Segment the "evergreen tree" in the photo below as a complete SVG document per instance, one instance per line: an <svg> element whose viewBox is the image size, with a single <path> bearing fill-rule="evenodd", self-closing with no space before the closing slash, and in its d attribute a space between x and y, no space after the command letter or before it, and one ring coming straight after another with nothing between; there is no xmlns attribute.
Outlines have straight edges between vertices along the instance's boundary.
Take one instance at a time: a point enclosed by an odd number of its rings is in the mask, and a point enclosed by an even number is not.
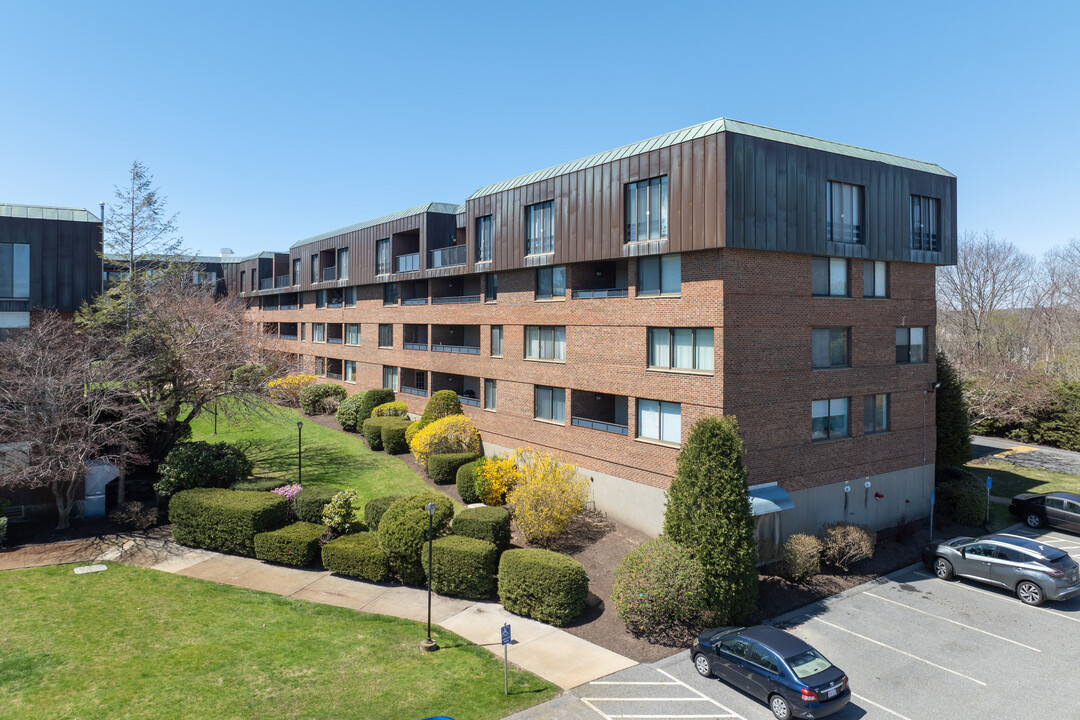
<svg viewBox="0 0 1080 720"><path fill-rule="evenodd" d="M936 391L936 429L937 433L936 454L936 463L938 467L958 466L965 464L971 458L969 417L959 376L943 352L939 351L937 355L937 377L940 384Z"/></svg>
<svg viewBox="0 0 1080 720"><path fill-rule="evenodd" d="M722 622L738 622L748 617L755 609L757 594L757 551L745 469L742 462L743 449L735 416L703 418L694 425L677 460L677 471L667 495L664 532L670 539L690 549L703 568L710 606L717 612Z"/></svg>

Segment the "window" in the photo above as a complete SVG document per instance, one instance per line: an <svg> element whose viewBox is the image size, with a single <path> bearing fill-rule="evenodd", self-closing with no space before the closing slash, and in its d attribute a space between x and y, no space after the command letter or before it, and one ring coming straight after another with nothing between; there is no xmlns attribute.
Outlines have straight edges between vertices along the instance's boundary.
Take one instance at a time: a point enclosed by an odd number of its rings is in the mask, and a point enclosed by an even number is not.
<svg viewBox="0 0 1080 720"><path fill-rule="evenodd" d="M345 327L345 344L359 346L361 343L361 325L358 323L347 323Z"/></svg>
<svg viewBox="0 0 1080 720"><path fill-rule="evenodd" d="M865 261L863 277L864 285L864 289L863 293L864 297L884 298L888 296L887 283L887 263L883 261Z"/></svg>
<svg viewBox="0 0 1080 720"><path fill-rule="evenodd" d="M400 292L398 283L388 283L384 285L384 292L383 305L398 305Z"/></svg>
<svg viewBox="0 0 1080 720"><path fill-rule="evenodd" d="M485 302L495 302L497 299L497 275L494 273L488 273L485 277Z"/></svg>
<svg viewBox="0 0 1080 720"><path fill-rule="evenodd" d="M536 278L536 299L542 299L565 298L565 266L557 266L546 268L538 268Z"/></svg>
<svg viewBox="0 0 1080 720"><path fill-rule="evenodd" d="M325 342L325 323L312 323L312 342L318 342L320 343Z"/></svg>
<svg viewBox="0 0 1080 720"><path fill-rule="evenodd" d="M315 305L317 309L326 307L326 290L316 290L316 298Z"/></svg>
<svg viewBox="0 0 1080 720"><path fill-rule="evenodd" d="M298 286L301 284L301 272L302 260L298 258L292 261L292 281L293 285Z"/></svg>
<svg viewBox="0 0 1080 720"><path fill-rule="evenodd" d="M865 395L864 406L864 432L868 434L888 431L889 427L889 395L885 394Z"/></svg>
<svg viewBox="0 0 1080 720"><path fill-rule="evenodd" d="M356 305L357 297L357 287L353 286L354 287L348 287L344 289L344 302L346 307L353 307Z"/></svg>
<svg viewBox="0 0 1080 720"><path fill-rule="evenodd" d="M503 327L500 325L493 325L491 328L491 356L503 356Z"/></svg>
<svg viewBox="0 0 1080 720"><path fill-rule="evenodd" d="M526 326L525 330L526 350L526 357L530 359L555 360L565 361L565 327L545 326Z"/></svg>
<svg viewBox="0 0 1080 720"><path fill-rule="evenodd" d="M382 275L391 273L391 255L390 238L385 239L376 240L376 275Z"/></svg>
<svg viewBox="0 0 1080 720"><path fill-rule="evenodd" d="M484 379L484 409L495 411L496 409L497 400L496 395L496 380L490 379Z"/></svg>
<svg viewBox="0 0 1080 720"><path fill-rule="evenodd" d="M813 257L812 262L812 294L816 296L825 296L844 297L848 296L848 261L843 258L835 258Z"/></svg>
<svg viewBox="0 0 1080 720"><path fill-rule="evenodd" d="M827 182L828 201L827 211L828 240L832 242L859 243L863 241L862 227L863 205L863 186L836 182Z"/></svg>
<svg viewBox="0 0 1080 720"><path fill-rule="evenodd" d="M299 323L299 339L303 342L305 339L305 331L306 323Z"/></svg>
<svg viewBox="0 0 1080 720"><path fill-rule="evenodd" d="M849 348L849 328L814 328L812 332L812 368L827 368L848 367L850 363Z"/></svg>
<svg viewBox="0 0 1080 720"><path fill-rule="evenodd" d="M713 357L713 328L649 328L648 333L648 367L653 368L662 368L688 370L710 371L714 370Z"/></svg>
<svg viewBox="0 0 1080 720"><path fill-rule="evenodd" d="M922 363L926 362L925 328L911 327L913 328L896 328L896 364L903 364Z"/></svg>
<svg viewBox="0 0 1080 720"><path fill-rule="evenodd" d="M338 280L344 279L348 279L348 263L349 251L347 247L345 248L339 248L337 252L337 271L336 275Z"/></svg>
<svg viewBox="0 0 1080 720"><path fill-rule="evenodd" d="M311 254L311 283L316 283L320 281L319 272L319 253Z"/></svg>
<svg viewBox="0 0 1080 720"><path fill-rule="evenodd" d="M24 244L0 243L0 297L7 298L30 298L30 244Z"/></svg>
<svg viewBox="0 0 1080 720"><path fill-rule="evenodd" d="M492 252L492 215L476 218L476 262L490 261L493 257Z"/></svg>
<svg viewBox="0 0 1080 720"><path fill-rule="evenodd" d="M677 403L637 399L637 437L675 444L681 443L681 405Z"/></svg>
<svg viewBox="0 0 1080 720"><path fill-rule="evenodd" d="M547 201L526 207L526 231L525 254L529 255L554 252L553 201Z"/></svg>
<svg viewBox="0 0 1080 720"><path fill-rule="evenodd" d="M679 294L681 290L681 256L676 254L647 257L638 260L638 277L637 296L650 296L670 294Z"/></svg>
<svg viewBox="0 0 1080 720"><path fill-rule="evenodd" d="M379 324L379 337L378 341L379 347L393 347L393 324Z"/></svg>
<svg viewBox="0 0 1080 720"><path fill-rule="evenodd" d="M748 660L770 672L775 674L779 672L778 664L775 655L771 652L753 643L750 647Z"/></svg>
<svg viewBox="0 0 1080 720"><path fill-rule="evenodd" d="M383 366L383 388L398 391L398 367Z"/></svg>
<svg viewBox="0 0 1080 720"><path fill-rule="evenodd" d="M245 292L246 288L245 281L246 283L246 271L240 271L239 278L239 284L241 293Z"/></svg>
<svg viewBox="0 0 1080 720"><path fill-rule="evenodd" d="M565 423L565 389L543 386L535 386L534 398L535 402L534 417L540 419L563 423Z"/></svg>
<svg viewBox="0 0 1080 720"><path fill-rule="evenodd" d="M819 400L812 400L812 440L824 440L848 437L849 433L849 402L847 398Z"/></svg>
<svg viewBox="0 0 1080 720"><path fill-rule="evenodd" d="M321 357L316 357L316 375L320 377L324 377L326 373L325 366L325 358Z"/></svg>
<svg viewBox="0 0 1080 720"><path fill-rule="evenodd" d="M344 360L344 380L348 382L355 382L356 380L355 373L356 375L356 362L351 360Z"/></svg>
<svg viewBox="0 0 1080 720"><path fill-rule="evenodd" d="M936 252L941 250L939 232L940 210L940 199L927 197L911 195L911 248L917 250L932 251Z"/></svg>
<svg viewBox="0 0 1080 720"><path fill-rule="evenodd" d="M660 239L668 236L668 176L657 177L626 185L625 209L626 229L626 242L631 242Z"/></svg>

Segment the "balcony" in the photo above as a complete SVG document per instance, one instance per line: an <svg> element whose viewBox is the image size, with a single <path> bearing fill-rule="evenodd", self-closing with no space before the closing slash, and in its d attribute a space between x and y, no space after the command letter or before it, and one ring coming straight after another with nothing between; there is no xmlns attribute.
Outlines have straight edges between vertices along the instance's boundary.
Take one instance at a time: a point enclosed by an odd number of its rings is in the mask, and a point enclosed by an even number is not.
<svg viewBox="0 0 1080 720"><path fill-rule="evenodd" d="M628 435L628 426L577 417L572 417L572 426L583 427L598 430L615 434Z"/></svg>
<svg viewBox="0 0 1080 720"><path fill-rule="evenodd" d="M458 245L450 247L437 249L429 251L429 268L436 268L463 265L466 263L467 249L465 245Z"/></svg>
<svg viewBox="0 0 1080 720"><path fill-rule="evenodd" d="M322 282L326 282L333 281L337 279L337 270L336 266L332 267L326 267L321 270L321 278Z"/></svg>
<svg viewBox="0 0 1080 720"><path fill-rule="evenodd" d="M459 394L458 398L461 404L471 406L477 407L481 407L481 403L479 399Z"/></svg>
<svg viewBox="0 0 1080 720"><path fill-rule="evenodd" d="M628 423L627 414L629 407L628 397L601 393L573 390L571 394L571 406L576 414L571 417L571 425L624 436L628 436Z"/></svg>
<svg viewBox="0 0 1080 720"><path fill-rule="evenodd" d="M407 350L413 350L426 351L428 350L428 346L426 342L404 342L403 347Z"/></svg>
<svg viewBox="0 0 1080 720"><path fill-rule="evenodd" d="M287 274L283 275L275 276L274 287L277 288L289 287L290 283L289 284L290 276Z"/></svg>
<svg viewBox="0 0 1080 720"><path fill-rule="evenodd" d="M397 256L395 259L396 273L414 272L419 270L420 252Z"/></svg>
<svg viewBox="0 0 1080 720"><path fill-rule="evenodd" d="M568 284L571 289L571 298L576 299L605 298L624 298L628 296L627 260L616 261L599 261L572 266L569 271Z"/></svg>
<svg viewBox="0 0 1080 720"><path fill-rule="evenodd" d="M259 290L267 290L272 289L273 278L259 278Z"/></svg>
<svg viewBox="0 0 1080 720"><path fill-rule="evenodd" d="M428 395L428 391L426 389L414 388L402 385L399 390L404 393L409 394L426 397Z"/></svg>
<svg viewBox="0 0 1080 720"><path fill-rule="evenodd" d="M416 298L411 298L402 300L401 303L403 305L428 305L428 297L418 297Z"/></svg>
<svg viewBox="0 0 1080 720"><path fill-rule="evenodd" d="M459 296L431 297L431 304L454 304L477 303L481 303L482 295L463 295Z"/></svg>
<svg viewBox="0 0 1080 720"><path fill-rule="evenodd" d="M572 299L601 298L624 298L628 296L628 290L625 288L612 288L608 289L588 290L572 290Z"/></svg>
<svg viewBox="0 0 1080 720"><path fill-rule="evenodd" d="M344 378L341 372L334 372L327 370L326 377L330 379L341 380Z"/></svg>
<svg viewBox="0 0 1080 720"><path fill-rule="evenodd" d="M451 390L457 395L462 404L474 407L481 407L480 394L481 379L477 377L452 374L447 375L431 372L431 386L434 391Z"/></svg>
<svg viewBox="0 0 1080 720"><path fill-rule="evenodd" d="M468 354L479 355L481 351L480 347L452 345L448 345L439 343L433 343L430 349L434 352L444 352L460 354Z"/></svg>

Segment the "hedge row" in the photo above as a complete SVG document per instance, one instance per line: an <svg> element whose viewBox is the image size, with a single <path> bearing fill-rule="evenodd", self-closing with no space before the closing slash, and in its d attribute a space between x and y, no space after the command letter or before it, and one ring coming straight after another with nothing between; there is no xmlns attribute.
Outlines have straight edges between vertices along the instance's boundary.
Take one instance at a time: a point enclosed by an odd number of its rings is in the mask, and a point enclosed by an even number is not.
<svg viewBox="0 0 1080 720"><path fill-rule="evenodd" d="M306 488L297 493L293 499L293 507L297 518L301 521L318 524L322 524L322 514L324 506L341 490L337 488L319 486Z"/></svg>
<svg viewBox="0 0 1080 720"><path fill-rule="evenodd" d="M477 459L477 454L469 452L430 455L428 462L427 469L429 477L437 484L443 485L455 483L460 467L473 462Z"/></svg>
<svg viewBox="0 0 1080 720"><path fill-rule="evenodd" d="M555 626L566 626L583 612L588 594L588 577L582 565L568 556L544 549L513 549L502 553L498 573L498 592L500 601L504 608L516 614L533 618Z"/></svg>
<svg viewBox="0 0 1080 720"><path fill-rule="evenodd" d="M470 504L477 503L481 501L479 493L476 490L476 473L478 468L486 459L482 457L474 461L461 465L458 469L456 477L456 487L463 503Z"/></svg>
<svg viewBox="0 0 1080 720"><path fill-rule="evenodd" d="M169 516L173 526L173 537L180 544L248 556L255 556L254 538L257 534L282 528L286 523L287 501L282 496L267 492L235 491L220 489L198 488L175 493L169 503Z"/></svg>
<svg viewBox="0 0 1080 720"><path fill-rule="evenodd" d="M255 556L260 560L301 567L313 565L320 556L319 540L328 530L327 526L306 522L297 522L280 529L255 535L254 540Z"/></svg>
<svg viewBox="0 0 1080 720"><path fill-rule="evenodd" d="M388 579L390 574L388 556L380 549L375 533L365 532L342 536L322 546L322 562L326 569L339 574L363 579L372 582L382 582Z"/></svg>
<svg viewBox="0 0 1080 720"><path fill-rule="evenodd" d="M230 490L239 491L245 491L268 492L281 487L291 484L291 481L278 479L250 479L232 483L229 487Z"/></svg>
<svg viewBox="0 0 1080 720"><path fill-rule="evenodd" d="M484 506L473 508L467 508L458 513L453 520L452 529L453 534L482 540L492 543L502 552L509 548L511 537L510 515L505 508Z"/></svg>
<svg viewBox="0 0 1080 720"><path fill-rule="evenodd" d="M499 550L493 543L469 537L450 535L433 541L431 545L431 565L429 565L427 552L422 552L422 563L425 575L430 575L432 589L441 595L479 599L489 598L495 587L495 577L500 555ZM430 572L433 565L436 572Z"/></svg>
<svg viewBox="0 0 1080 720"><path fill-rule="evenodd" d="M400 454L408 451L408 445L405 440L405 433L411 422L405 417L395 416L382 416L370 418L364 421L362 426L364 435L370 449L374 451L384 450L391 454Z"/></svg>

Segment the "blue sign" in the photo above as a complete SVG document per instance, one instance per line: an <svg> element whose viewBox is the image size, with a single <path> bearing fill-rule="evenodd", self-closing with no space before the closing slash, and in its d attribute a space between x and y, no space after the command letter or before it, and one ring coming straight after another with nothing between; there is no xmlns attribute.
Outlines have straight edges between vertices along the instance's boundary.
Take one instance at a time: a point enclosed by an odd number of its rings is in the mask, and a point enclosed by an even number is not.
<svg viewBox="0 0 1080 720"><path fill-rule="evenodd" d="M501 642L504 646L511 643L511 629L509 624L504 624L501 629Z"/></svg>
<svg viewBox="0 0 1080 720"><path fill-rule="evenodd" d="M991 490L992 486L992 479L989 475L986 479L986 488L988 491Z"/></svg>
<svg viewBox="0 0 1080 720"><path fill-rule="evenodd" d="M935 494L937 494L933 491L932 490L930 500L930 504L933 505L935 504Z"/></svg>

